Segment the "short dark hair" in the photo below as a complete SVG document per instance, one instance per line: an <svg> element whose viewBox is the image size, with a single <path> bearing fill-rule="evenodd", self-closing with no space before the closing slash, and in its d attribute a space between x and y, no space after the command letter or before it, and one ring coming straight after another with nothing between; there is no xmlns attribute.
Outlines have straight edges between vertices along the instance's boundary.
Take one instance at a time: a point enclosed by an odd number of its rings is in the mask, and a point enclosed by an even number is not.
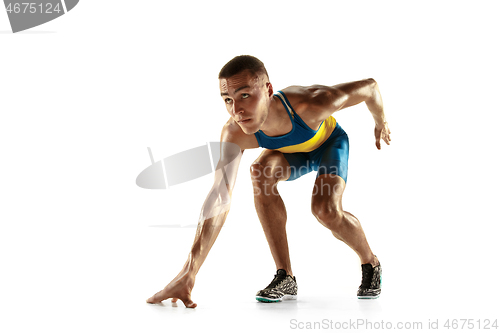
<svg viewBox="0 0 500 333"><path fill-rule="evenodd" d="M241 71L248 70L250 71L252 75L259 74L265 74L269 80L269 76L263 62L255 57L248 55L241 55L235 57L226 64L221 70L219 74L219 79L226 78L226 79L241 72Z"/></svg>

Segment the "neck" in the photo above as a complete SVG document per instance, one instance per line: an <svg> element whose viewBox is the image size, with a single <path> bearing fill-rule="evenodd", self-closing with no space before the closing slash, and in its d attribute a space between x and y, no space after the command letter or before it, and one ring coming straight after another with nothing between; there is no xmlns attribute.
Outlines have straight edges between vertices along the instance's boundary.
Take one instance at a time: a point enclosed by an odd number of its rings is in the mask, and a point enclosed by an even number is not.
<svg viewBox="0 0 500 333"><path fill-rule="evenodd" d="M260 128L264 132L268 135L270 134L272 135L279 132L281 127L283 123L283 117L277 105L276 97L273 96L269 107L268 114L266 119Z"/></svg>

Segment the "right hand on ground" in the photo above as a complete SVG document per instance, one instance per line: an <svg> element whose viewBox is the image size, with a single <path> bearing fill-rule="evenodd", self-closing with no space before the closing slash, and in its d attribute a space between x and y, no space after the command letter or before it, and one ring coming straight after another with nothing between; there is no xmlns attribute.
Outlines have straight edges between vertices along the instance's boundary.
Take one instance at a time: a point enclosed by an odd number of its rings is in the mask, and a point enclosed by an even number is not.
<svg viewBox="0 0 500 333"><path fill-rule="evenodd" d="M174 304L179 298L187 308L194 308L198 305L191 300L191 292L194 285L194 278L190 278L186 275L182 275L177 277L173 280L162 290L158 292L147 300L148 303L155 304L160 303L164 300L171 298Z"/></svg>

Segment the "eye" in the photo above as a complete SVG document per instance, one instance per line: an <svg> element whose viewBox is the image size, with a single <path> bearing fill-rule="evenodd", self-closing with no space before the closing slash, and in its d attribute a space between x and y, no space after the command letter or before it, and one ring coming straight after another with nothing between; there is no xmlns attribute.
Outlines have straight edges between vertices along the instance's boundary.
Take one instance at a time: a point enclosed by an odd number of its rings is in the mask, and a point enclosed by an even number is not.
<svg viewBox="0 0 500 333"><path fill-rule="evenodd" d="M243 99L248 98L250 95L246 93L244 93L241 95Z"/></svg>
<svg viewBox="0 0 500 333"><path fill-rule="evenodd" d="M227 104L230 104L231 100L230 98L227 98L223 101Z"/></svg>

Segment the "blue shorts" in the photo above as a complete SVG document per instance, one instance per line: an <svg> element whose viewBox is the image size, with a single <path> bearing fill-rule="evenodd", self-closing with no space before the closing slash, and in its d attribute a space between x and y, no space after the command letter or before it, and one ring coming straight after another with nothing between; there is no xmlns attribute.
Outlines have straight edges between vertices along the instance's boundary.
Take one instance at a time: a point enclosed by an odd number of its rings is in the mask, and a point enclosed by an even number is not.
<svg viewBox="0 0 500 333"><path fill-rule="evenodd" d="M330 136L321 146L310 152L306 153L283 153L291 168L291 174L288 181L294 180L312 171L318 171L316 178L320 175L325 174L333 174L338 175L343 178L347 183L348 160L349 154L349 143L347 134L337 123L335 128Z"/></svg>

